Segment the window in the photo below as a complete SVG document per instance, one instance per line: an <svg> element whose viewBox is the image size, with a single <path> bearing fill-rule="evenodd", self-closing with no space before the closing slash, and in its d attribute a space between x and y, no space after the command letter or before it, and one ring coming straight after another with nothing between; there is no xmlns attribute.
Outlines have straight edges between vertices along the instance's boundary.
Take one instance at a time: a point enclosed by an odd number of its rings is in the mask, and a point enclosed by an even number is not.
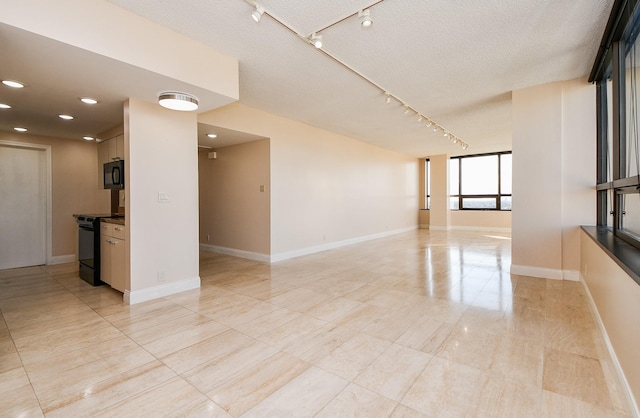
<svg viewBox="0 0 640 418"><path fill-rule="evenodd" d="M605 34L606 45L599 50L590 78L597 83L597 152L597 213L598 225L609 228L615 235L640 248L640 107L640 84L637 79L640 74L640 13L637 1L622 1L616 0Z"/></svg>
<svg viewBox="0 0 640 418"><path fill-rule="evenodd" d="M511 152L498 153L468 156L454 157L450 159L449 171L450 191L450 209L455 210L511 210L512 181L511 177L512 169L512 157Z"/></svg>

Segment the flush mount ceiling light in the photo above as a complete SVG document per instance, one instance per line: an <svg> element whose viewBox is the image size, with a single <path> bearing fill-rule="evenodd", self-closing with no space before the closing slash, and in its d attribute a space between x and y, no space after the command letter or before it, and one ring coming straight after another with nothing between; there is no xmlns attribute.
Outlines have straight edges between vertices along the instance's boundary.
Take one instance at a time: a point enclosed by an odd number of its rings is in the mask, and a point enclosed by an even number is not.
<svg viewBox="0 0 640 418"><path fill-rule="evenodd" d="M64 120L70 120L74 119L74 117L70 115L62 114L61 114L57 116L60 116L58 117Z"/></svg>
<svg viewBox="0 0 640 418"><path fill-rule="evenodd" d="M2 80L2 83L7 86L14 88L23 88L24 86L24 84L20 82L13 80Z"/></svg>
<svg viewBox="0 0 640 418"><path fill-rule="evenodd" d="M22 127L15 127L14 130L18 132L26 132L27 130L26 128Z"/></svg>
<svg viewBox="0 0 640 418"><path fill-rule="evenodd" d="M314 33L308 38L310 43L316 48L318 49L322 48L323 45L322 40L322 35L318 35L315 33Z"/></svg>
<svg viewBox="0 0 640 418"><path fill-rule="evenodd" d="M370 12L369 8L364 10L360 10L358 13L358 17L360 18L361 22L361 27L365 28L369 28L373 25L373 21L370 16Z"/></svg>
<svg viewBox="0 0 640 418"><path fill-rule="evenodd" d="M88 104L97 104L98 102L97 100L89 97L84 97L80 99L83 103Z"/></svg>
<svg viewBox="0 0 640 418"><path fill-rule="evenodd" d="M89 136L83 136L83 139L87 141L92 141L96 138Z"/></svg>
<svg viewBox="0 0 640 418"><path fill-rule="evenodd" d="M198 109L198 99L191 95L185 93L175 92L164 92L159 95L158 99L160 105L164 107L172 110L185 111L193 111Z"/></svg>
<svg viewBox="0 0 640 418"><path fill-rule="evenodd" d="M208 136L206 137L213 139L217 138L217 134L211 133L206 135Z"/></svg>
<svg viewBox="0 0 640 418"><path fill-rule="evenodd" d="M0 103L0 109L11 109L12 107L10 105L2 103Z"/></svg>
<svg viewBox="0 0 640 418"><path fill-rule="evenodd" d="M264 14L265 10L264 8L256 4L255 9L252 13L252 15L251 15L253 19L256 23L259 23L261 19L263 14Z"/></svg>

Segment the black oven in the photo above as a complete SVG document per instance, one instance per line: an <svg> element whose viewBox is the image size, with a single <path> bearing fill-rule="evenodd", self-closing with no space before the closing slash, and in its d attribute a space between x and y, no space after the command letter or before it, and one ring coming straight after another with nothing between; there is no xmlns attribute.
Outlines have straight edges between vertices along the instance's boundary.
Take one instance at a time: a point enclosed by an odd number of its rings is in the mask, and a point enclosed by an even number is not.
<svg viewBox="0 0 640 418"><path fill-rule="evenodd" d="M78 246L79 274L81 278L94 286L103 284L100 279L100 216L86 215L77 215L76 218L78 225Z"/></svg>

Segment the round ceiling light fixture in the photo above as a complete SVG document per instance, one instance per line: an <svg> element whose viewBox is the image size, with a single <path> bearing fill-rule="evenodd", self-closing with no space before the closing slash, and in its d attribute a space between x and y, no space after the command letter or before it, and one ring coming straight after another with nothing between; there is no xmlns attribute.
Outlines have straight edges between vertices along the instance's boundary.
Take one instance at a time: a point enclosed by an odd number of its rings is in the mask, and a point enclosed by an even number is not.
<svg viewBox="0 0 640 418"><path fill-rule="evenodd" d="M217 134L211 133L210 133L206 135L208 136L206 137L213 139L217 138Z"/></svg>
<svg viewBox="0 0 640 418"><path fill-rule="evenodd" d="M26 132L27 130L27 128L21 127L15 127L14 130L18 132Z"/></svg>
<svg viewBox="0 0 640 418"><path fill-rule="evenodd" d="M87 141L93 141L95 138L91 136L83 136L83 139Z"/></svg>
<svg viewBox="0 0 640 418"><path fill-rule="evenodd" d="M98 102L97 100L89 97L84 97L79 99L86 104L97 104Z"/></svg>
<svg viewBox="0 0 640 418"><path fill-rule="evenodd" d="M60 116L58 117L64 120L70 120L74 119L74 117L70 115L65 114L61 114L57 116Z"/></svg>
<svg viewBox="0 0 640 418"><path fill-rule="evenodd" d="M0 103L0 109L11 109L12 107L10 105L2 103Z"/></svg>
<svg viewBox="0 0 640 418"><path fill-rule="evenodd" d="M23 88L24 86L24 84L18 81L12 80L2 80L2 83L7 86L14 88Z"/></svg>
<svg viewBox="0 0 640 418"><path fill-rule="evenodd" d="M198 109L198 99L191 95L185 93L175 92L164 92L159 95L158 100L160 105L164 107L172 110L183 111L193 111Z"/></svg>

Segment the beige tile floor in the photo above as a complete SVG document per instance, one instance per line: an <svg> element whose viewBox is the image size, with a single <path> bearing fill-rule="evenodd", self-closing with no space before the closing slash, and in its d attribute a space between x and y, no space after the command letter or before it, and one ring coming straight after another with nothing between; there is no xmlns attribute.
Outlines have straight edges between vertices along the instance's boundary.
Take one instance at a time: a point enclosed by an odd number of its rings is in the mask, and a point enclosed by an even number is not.
<svg viewBox="0 0 640 418"><path fill-rule="evenodd" d="M201 289L133 306L123 305L121 295L107 287L94 288L79 279L75 264L0 271L0 416L94 417L99 416L240 417L485 417L627 417L599 334L581 284L509 275L510 239L501 233L425 231L421 230L281 262L272 265L211 253L201 253Z"/></svg>

